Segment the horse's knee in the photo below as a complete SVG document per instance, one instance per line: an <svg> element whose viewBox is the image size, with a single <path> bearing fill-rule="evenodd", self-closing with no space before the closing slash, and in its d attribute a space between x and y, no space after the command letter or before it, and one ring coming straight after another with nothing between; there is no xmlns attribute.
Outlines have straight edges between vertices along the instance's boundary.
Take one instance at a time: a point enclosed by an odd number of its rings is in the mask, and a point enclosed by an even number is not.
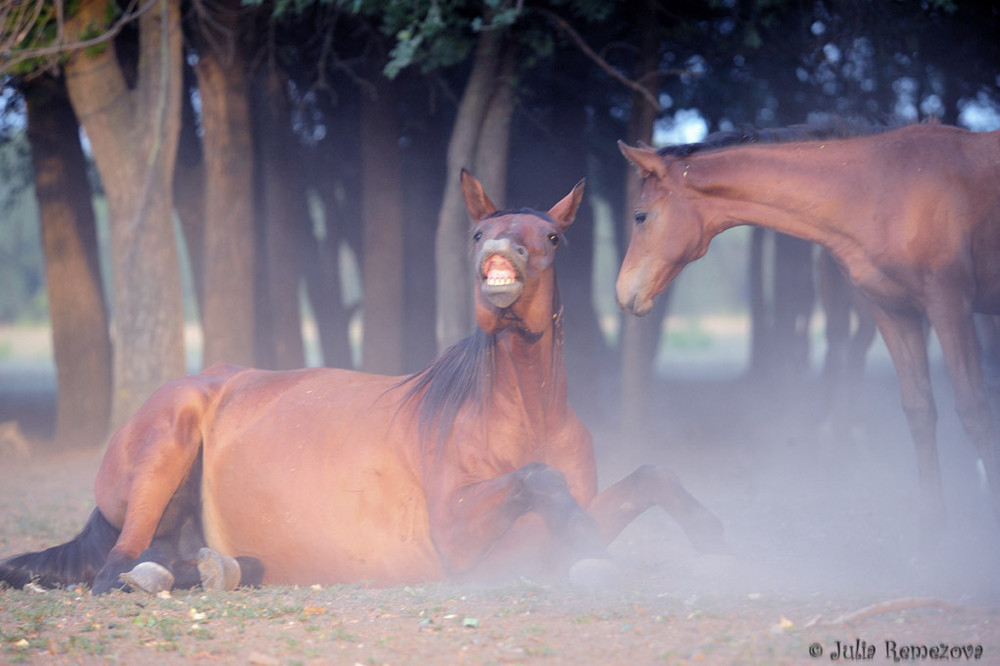
<svg viewBox="0 0 1000 666"><path fill-rule="evenodd" d="M516 483L512 496L513 504L524 512L535 511L542 515L548 523L552 518L559 522L565 522L574 505L579 506L570 494L565 475L557 469L541 463L530 463L515 472Z"/></svg>
<svg viewBox="0 0 1000 666"><path fill-rule="evenodd" d="M725 553L729 550L725 540L722 522L693 496L686 489L675 472L659 465L644 464L633 473L644 493L648 493L653 503L658 504L678 522L696 549L703 553Z"/></svg>
<svg viewBox="0 0 1000 666"><path fill-rule="evenodd" d="M513 496L525 513L531 511L540 515L553 535L567 540L575 550L590 552L603 552L603 547L599 545L597 523L583 507L575 500L570 492L565 475L556 468L540 463L532 463L521 468L516 472L517 484Z"/></svg>

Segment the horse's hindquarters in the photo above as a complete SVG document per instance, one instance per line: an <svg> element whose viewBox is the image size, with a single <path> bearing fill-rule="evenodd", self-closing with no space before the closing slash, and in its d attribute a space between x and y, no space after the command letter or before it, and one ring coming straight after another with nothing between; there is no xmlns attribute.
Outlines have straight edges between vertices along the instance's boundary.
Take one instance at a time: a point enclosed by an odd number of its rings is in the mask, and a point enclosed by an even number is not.
<svg viewBox="0 0 1000 666"><path fill-rule="evenodd" d="M409 438L394 420L396 402L380 399L386 387L359 386L344 382L321 386L313 382L285 393L284 397L249 419L221 412L211 433L206 434L202 488L202 512L206 541L211 548L232 556L250 556L262 561L265 583L302 584L368 581L384 585L441 577L441 567L429 536L428 515L423 490L401 445ZM322 393L323 405L315 404L315 393ZM372 412L386 411L382 418L372 418Z"/></svg>

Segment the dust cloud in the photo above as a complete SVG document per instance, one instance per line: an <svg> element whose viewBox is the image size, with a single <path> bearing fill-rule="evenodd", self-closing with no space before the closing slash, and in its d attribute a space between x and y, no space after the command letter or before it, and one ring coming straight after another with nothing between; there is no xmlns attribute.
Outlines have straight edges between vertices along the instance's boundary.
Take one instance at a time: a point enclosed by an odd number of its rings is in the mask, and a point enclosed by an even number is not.
<svg viewBox="0 0 1000 666"><path fill-rule="evenodd" d="M602 411L595 403L581 412L595 436L602 489L646 461L673 468L691 493L723 520L732 557L699 556L675 522L664 511L653 508L628 527L610 548L623 569L640 573L661 595L695 599L710 597L749 599L778 596L815 601L849 598L932 597L953 602L995 607L1000 600L1000 525L993 515L971 442L965 436L954 412L950 385L939 363L933 383L938 407L938 441L949 526L931 537L932 548L920 548L917 476L914 449L900 404L894 369L888 360L869 365L864 384L850 396L853 407L831 417L818 378L781 389L742 378L740 368L732 368L731 377L660 379L652 397L652 416L639 435L624 439L619 424L601 420ZM609 395L616 388L601 387Z"/></svg>

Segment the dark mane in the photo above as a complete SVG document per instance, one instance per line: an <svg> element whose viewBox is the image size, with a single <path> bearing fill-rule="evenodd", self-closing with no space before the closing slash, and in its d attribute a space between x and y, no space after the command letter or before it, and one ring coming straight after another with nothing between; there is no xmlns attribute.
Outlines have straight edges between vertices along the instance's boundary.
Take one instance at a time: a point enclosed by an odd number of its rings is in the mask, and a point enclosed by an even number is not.
<svg viewBox="0 0 1000 666"><path fill-rule="evenodd" d="M492 395L494 376L495 352L500 334L488 334L477 327L472 334L448 348L425 368L401 380L389 390L406 389L400 406L416 401L419 437L423 446L435 448L439 453L461 408L470 403L480 412L487 408ZM560 352L563 341L563 325L559 295L557 287L554 296L552 321L554 354L553 372L557 374L562 363Z"/></svg>
<svg viewBox="0 0 1000 666"><path fill-rule="evenodd" d="M659 155L685 157L694 153L715 150L738 145L757 143L768 143L772 144L847 138L876 134L894 129L899 125L875 123L860 119L849 119L836 116L828 116L813 122L778 128L767 128L763 129L749 128L741 130L721 131L710 134L701 142L671 145L658 150Z"/></svg>
<svg viewBox="0 0 1000 666"><path fill-rule="evenodd" d="M498 336L488 334L477 328L472 334L447 349L424 369L405 378L393 388L401 388L408 385L402 405L413 401L418 403L417 415L419 426L419 437L425 444L432 441L432 435L436 433L435 443L439 445L445 440L460 409L468 402L473 402L481 410L492 390L494 356Z"/></svg>

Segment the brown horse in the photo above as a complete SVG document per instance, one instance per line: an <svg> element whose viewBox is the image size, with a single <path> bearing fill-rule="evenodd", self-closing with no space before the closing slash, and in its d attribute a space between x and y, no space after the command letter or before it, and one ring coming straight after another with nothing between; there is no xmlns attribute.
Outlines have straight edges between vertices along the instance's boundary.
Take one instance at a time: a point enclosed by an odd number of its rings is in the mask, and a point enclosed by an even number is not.
<svg viewBox="0 0 1000 666"><path fill-rule="evenodd" d="M741 223L762 226L825 246L858 289L873 302L876 323L894 360L903 404L915 444L922 494L921 511L925 536L944 523L945 515L935 437L936 412L931 390L924 321L928 320L937 333L954 387L957 412L985 467L995 509L1000 516L1000 478L996 460L997 430L988 408L972 312L1000 313L1000 132L977 134L943 125L916 125L849 138L815 139L804 129L655 150L618 144L624 155L643 175L631 239L617 282L617 299L623 308L640 316L650 310L653 297L665 289L685 265L703 256L713 236ZM798 134L807 140L788 140Z"/></svg>
<svg viewBox="0 0 1000 666"><path fill-rule="evenodd" d="M554 269L555 252L582 199L582 182L546 213L530 210L498 211L473 177L463 172L462 187L471 219L476 271L475 307L478 330L414 376L390 377L327 368L280 372L218 366L160 388L113 437L96 478L97 511L77 539L44 552L8 560L2 577L18 585L31 575L48 584L92 579L95 594L118 587L136 562L150 559L174 568L179 531L193 519L206 545L220 553L260 564L264 583L312 584L363 581L384 585L439 578L480 579L503 572L558 573L580 558L605 558L605 546L641 511L658 504L676 518L698 548L723 549L721 524L664 469L645 465L599 495L591 435L567 403L561 310Z"/></svg>

